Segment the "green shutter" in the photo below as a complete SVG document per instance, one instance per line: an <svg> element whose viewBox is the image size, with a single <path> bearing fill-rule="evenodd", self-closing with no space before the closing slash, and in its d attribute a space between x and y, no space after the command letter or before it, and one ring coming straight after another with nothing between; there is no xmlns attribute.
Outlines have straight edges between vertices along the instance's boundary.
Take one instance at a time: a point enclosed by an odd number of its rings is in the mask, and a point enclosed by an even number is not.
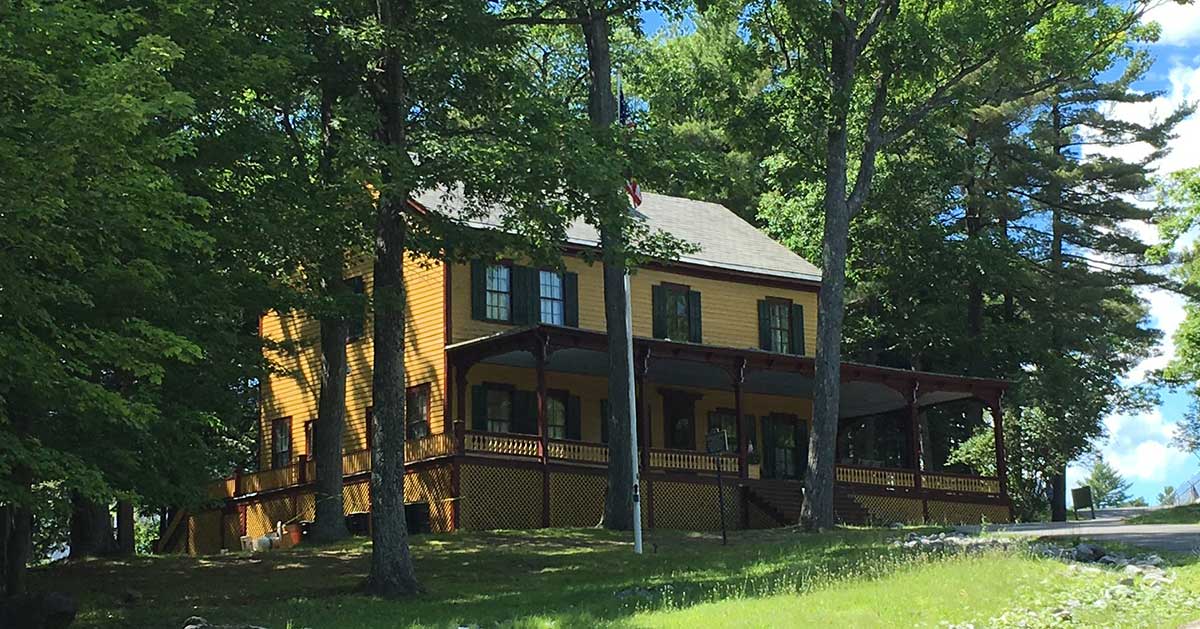
<svg viewBox="0 0 1200 629"><path fill-rule="evenodd" d="M769 302L765 300L760 300L757 302L758 314L758 319L759 345L760 349L767 350L772 350L770 328L770 313Z"/></svg>
<svg viewBox="0 0 1200 629"><path fill-rule="evenodd" d="M666 289L661 285L654 285L652 288L652 333L654 338L663 339L667 338L666 310Z"/></svg>
<svg viewBox="0 0 1200 629"><path fill-rule="evenodd" d="M511 301L512 305L511 322L518 325L526 325L538 322L537 310L534 306L537 300L538 285L535 279L536 271L527 267L513 266L511 270Z"/></svg>
<svg viewBox="0 0 1200 629"><path fill-rule="evenodd" d="M487 388L481 385L474 385L472 388L472 429L480 431L487 431Z"/></svg>
<svg viewBox="0 0 1200 629"><path fill-rule="evenodd" d="M563 279L564 315L564 325L571 327L579 327L578 277L576 273L570 272L563 272Z"/></svg>
<svg viewBox="0 0 1200 629"><path fill-rule="evenodd" d="M474 320L486 320L486 264L480 260L472 260L471 265L471 315Z"/></svg>
<svg viewBox="0 0 1200 629"><path fill-rule="evenodd" d="M803 355L806 353L805 347L804 320L804 310L802 305L794 304L792 308L790 325L792 354Z"/></svg>
<svg viewBox="0 0 1200 629"><path fill-rule="evenodd" d="M538 434L537 400L535 391L513 391L512 400L512 414L510 426L512 432L526 434Z"/></svg>
<svg viewBox="0 0 1200 629"><path fill-rule="evenodd" d="M806 472L808 457L809 436L808 423L798 419L795 429L796 447L794 452L796 457L795 467L797 478L803 478Z"/></svg>
<svg viewBox="0 0 1200 629"><path fill-rule="evenodd" d="M763 470L763 476L770 478L775 477L776 466L775 465L775 436L774 423L769 416L762 416L761 420L763 433L763 441L761 453Z"/></svg>
<svg viewBox="0 0 1200 629"><path fill-rule="evenodd" d="M581 399L577 396L568 396L566 410L566 424L565 431L567 439L577 440L581 440Z"/></svg>
<svg viewBox="0 0 1200 629"><path fill-rule="evenodd" d="M600 400L600 434L601 443L607 444L609 439L609 424L610 420L609 415L609 407L607 398Z"/></svg>
<svg viewBox="0 0 1200 629"><path fill-rule="evenodd" d="M699 291L689 291L687 297L687 302L689 322L689 340L694 343L701 343L703 338L701 323L701 296Z"/></svg>

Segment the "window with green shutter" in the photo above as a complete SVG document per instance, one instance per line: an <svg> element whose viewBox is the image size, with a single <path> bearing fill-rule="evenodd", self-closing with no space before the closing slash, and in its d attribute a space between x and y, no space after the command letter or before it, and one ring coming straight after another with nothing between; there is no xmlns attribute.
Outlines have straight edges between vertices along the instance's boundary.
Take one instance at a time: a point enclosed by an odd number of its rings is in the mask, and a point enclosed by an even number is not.
<svg viewBox="0 0 1200 629"><path fill-rule="evenodd" d="M691 290L688 286L669 283L663 283L652 287L652 302L653 334L656 338L697 343L702 342L702 330L701 301L700 292Z"/></svg>
<svg viewBox="0 0 1200 629"><path fill-rule="evenodd" d="M775 298L769 298L758 301L759 349L780 353L801 355L805 353L804 338L803 307L787 299Z"/></svg>
<svg viewBox="0 0 1200 629"><path fill-rule="evenodd" d="M567 439L567 404L568 394L564 391L551 391L546 394L546 412L547 436L551 439Z"/></svg>

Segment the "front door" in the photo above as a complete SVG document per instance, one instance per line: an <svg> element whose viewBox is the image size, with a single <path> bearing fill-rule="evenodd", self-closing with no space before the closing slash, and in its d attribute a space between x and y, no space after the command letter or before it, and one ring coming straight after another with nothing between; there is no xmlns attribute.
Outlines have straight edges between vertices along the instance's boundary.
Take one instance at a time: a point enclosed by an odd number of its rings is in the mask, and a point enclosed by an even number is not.
<svg viewBox="0 0 1200 629"><path fill-rule="evenodd" d="M802 477L807 463L808 429L807 423L801 422L796 415L782 413L774 413L763 418L763 476L768 478L787 479L798 479Z"/></svg>
<svg viewBox="0 0 1200 629"><path fill-rule="evenodd" d="M667 449L695 450L695 404L698 396L683 391L667 390L662 390L665 426L664 435Z"/></svg>

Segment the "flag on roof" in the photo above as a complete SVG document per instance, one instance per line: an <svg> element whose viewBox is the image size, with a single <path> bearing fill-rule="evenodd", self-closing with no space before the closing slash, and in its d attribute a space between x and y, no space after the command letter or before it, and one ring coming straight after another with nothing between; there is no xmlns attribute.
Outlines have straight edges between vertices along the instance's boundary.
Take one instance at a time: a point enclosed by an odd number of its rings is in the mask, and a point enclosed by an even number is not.
<svg viewBox="0 0 1200 629"><path fill-rule="evenodd" d="M627 179L625 188L630 200L631 206L636 209L642 202L642 195L636 179L629 177Z"/></svg>

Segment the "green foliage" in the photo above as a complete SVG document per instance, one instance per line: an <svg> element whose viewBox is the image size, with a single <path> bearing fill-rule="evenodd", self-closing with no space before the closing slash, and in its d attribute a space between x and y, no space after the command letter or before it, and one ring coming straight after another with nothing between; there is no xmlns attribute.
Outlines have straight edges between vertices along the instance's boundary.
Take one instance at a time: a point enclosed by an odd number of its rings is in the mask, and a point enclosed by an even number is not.
<svg viewBox="0 0 1200 629"><path fill-rule="evenodd" d="M1082 485L1091 487L1094 504L1098 507L1113 507L1125 505L1131 500L1128 491L1132 483L1126 480L1110 465L1101 457L1097 456L1089 469L1088 475Z"/></svg>
<svg viewBox="0 0 1200 629"><path fill-rule="evenodd" d="M1176 494L1174 486L1166 486L1156 497L1156 503L1161 506L1173 506L1176 501Z"/></svg>
<svg viewBox="0 0 1200 629"><path fill-rule="evenodd" d="M1191 504L1162 509L1156 509L1125 520L1126 524L1200 524L1200 504Z"/></svg>

